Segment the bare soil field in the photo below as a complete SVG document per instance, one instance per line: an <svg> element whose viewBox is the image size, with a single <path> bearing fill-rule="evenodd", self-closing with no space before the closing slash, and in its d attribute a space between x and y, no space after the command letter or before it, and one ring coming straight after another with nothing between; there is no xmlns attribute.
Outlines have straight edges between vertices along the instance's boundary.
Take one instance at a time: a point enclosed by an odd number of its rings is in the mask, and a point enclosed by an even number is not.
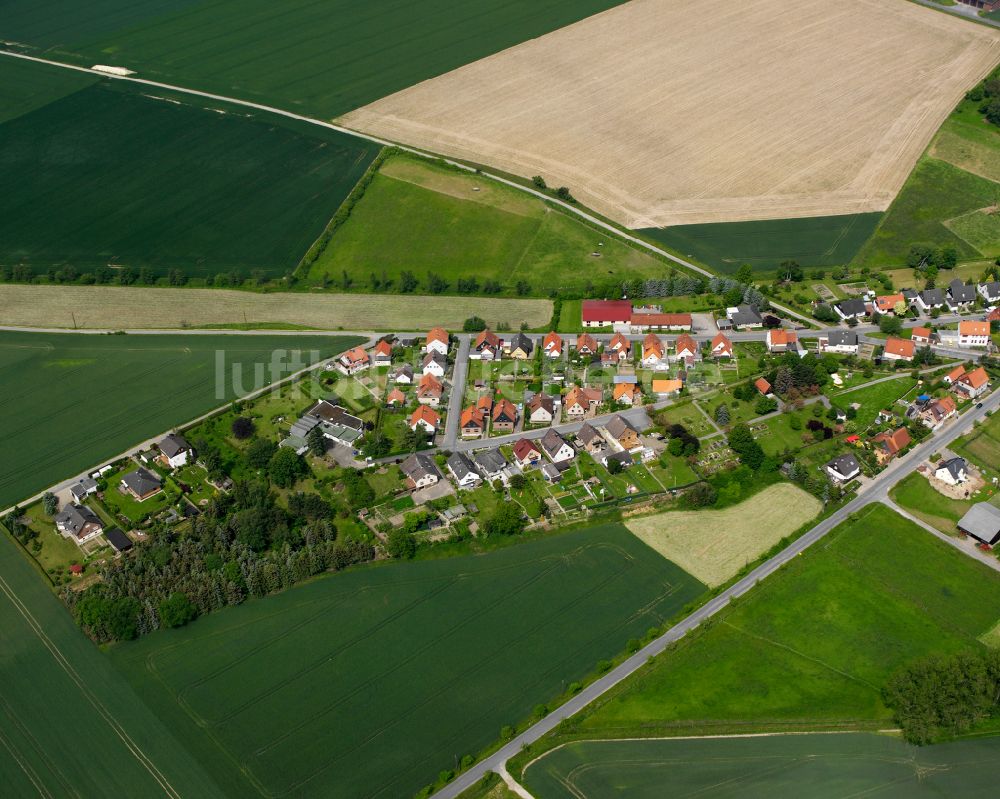
<svg viewBox="0 0 1000 799"><path fill-rule="evenodd" d="M76 286L39 286L9 284L0 286L0 325L21 327L107 329L193 328L218 325L304 326L320 329L421 331L437 325L460 330L465 319L475 314L492 326L504 321L517 330L524 321L532 328L545 326L551 318L552 304L550 300L442 296L276 293L258 293L228 290Z"/></svg>
<svg viewBox="0 0 1000 799"><path fill-rule="evenodd" d="M781 483L770 487L738 504L722 510L675 511L625 520L624 525L646 544L683 569L711 587L722 584L785 537L816 516L823 507L817 499L791 483Z"/></svg>
<svg viewBox="0 0 1000 799"><path fill-rule="evenodd" d="M635 0L404 90L339 118L348 127L529 177L541 174L551 186L567 185L581 202L633 229L709 222L852 214L886 209L933 135L966 90L1000 60L999 32L899 0L814 0L705 4L689 0Z"/></svg>

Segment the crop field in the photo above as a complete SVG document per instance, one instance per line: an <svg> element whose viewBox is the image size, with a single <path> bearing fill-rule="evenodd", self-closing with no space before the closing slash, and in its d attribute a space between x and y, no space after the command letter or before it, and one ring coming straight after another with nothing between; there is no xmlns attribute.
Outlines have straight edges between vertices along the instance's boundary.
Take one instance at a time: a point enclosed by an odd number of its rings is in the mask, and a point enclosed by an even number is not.
<svg viewBox="0 0 1000 799"><path fill-rule="evenodd" d="M124 679L77 627L60 601L46 588L39 575L19 551L7 531L0 527L0 679L3 685L0 709L0 779L5 797L66 796L94 799L112 796L222 797L220 791L199 765L133 693Z"/></svg>
<svg viewBox="0 0 1000 799"><path fill-rule="evenodd" d="M525 176L542 175L551 186L567 185L580 201L630 228L649 228L712 222L855 214L885 210L931 138L968 87L994 67L1000 54L1000 33L908 4L865 0L785 2L777 0L706 6L694 0L636 0L382 99L341 118L346 126ZM913 78L934 73L934 81Z"/></svg>
<svg viewBox="0 0 1000 799"><path fill-rule="evenodd" d="M1000 752L1000 738L954 742L930 747L915 747L891 736L858 733L793 735L690 740L581 741L568 743L536 760L525 770L523 782L536 799L600 799L615 795L626 795L633 799L659 799L668 784L672 795L733 799L747 797L839 799L849 796L875 795L884 799L936 799L943 796L968 797L989 795L995 791L994 765Z"/></svg>
<svg viewBox="0 0 1000 799"><path fill-rule="evenodd" d="M845 523L703 627L690 634L571 723L567 732L596 738L824 729L880 729L892 721L880 693L890 673L904 664L927 655L982 649L977 637L992 629L1000 616L1000 574L955 550L881 504L873 504Z"/></svg>
<svg viewBox="0 0 1000 799"><path fill-rule="evenodd" d="M261 293L231 290L85 286L53 286L0 284L0 324L21 327L58 327L86 329L165 329L233 326L362 330L421 331L437 325L460 331L464 319L477 314L494 327L503 322L518 330L522 322L532 329L547 326L553 313L551 300L467 297L302 293Z"/></svg>
<svg viewBox="0 0 1000 799"><path fill-rule="evenodd" d="M672 511L649 516L630 518L625 523L627 528L648 545L711 587L723 584L740 570L818 514L821 509L820 501L791 483L781 483L769 487L742 502L722 510Z"/></svg>
<svg viewBox="0 0 1000 799"><path fill-rule="evenodd" d="M694 258L724 274L734 273L744 262L749 264L760 274L770 273L786 260L794 260L804 267L812 267L848 264L875 229L882 216L878 212L835 216L757 221L684 225L639 231L646 237L664 244L683 255Z"/></svg>
<svg viewBox="0 0 1000 799"><path fill-rule="evenodd" d="M399 563L342 573L211 615L184 629L155 635L112 650L112 658L141 695L219 781L238 795L408 797L459 758L494 742L502 725L516 723L590 671L599 660L622 652L627 640L666 620L705 589L701 584L639 542L619 525L606 525L530 542L477 556Z"/></svg>
<svg viewBox="0 0 1000 799"><path fill-rule="evenodd" d="M220 272L281 276L293 269L378 152L378 146L353 137L260 114L254 118L230 108L206 108L190 104L190 98L142 94L118 83L101 82L60 98L0 124L0 184L10 188L0 195L0 264L26 263L41 271L51 266L71 265L79 274L104 266L148 267L161 275L176 267L190 275L211 277ZM0 83L17 78L25 63L0 58Z"/></svg>
<svg viewBox="0 0 1000 799"><path fill-rule="evenodd" d="M0 384L7 388L0 397L0 417L4 421L0 447L0 507L5 507L151 437L217 407L237 395L233 387L235 369L242 369L244 391L253 389L253 364L269 365L273 351L298 349L306 365L315 353L325 358L359 342L355 337L307 336L300 337L201 335L113 336L0 332ZM224 355L227 373L216 375L217 353Z"/></svg>
<svg viewBox="0 0 1000 799"><path fill-rule="evenodd" d="M360 289L368 288L370 278L393 280L397 292L401 271L411 271L420 283L416 291L427 293L427 275L433 273L449 283L449 291L455 291L457 279L496 280L504 293L513 294L518 281L527 281L532 295L548 296L552 290L582 290L586 284L661 277L667 268L662 260L593 228L535 198L501 184L411 156L399 155L388 159L307 275L312 283L327 276L336 286L345 272Z"/></svg>
<svg viewBox="0 0 1000 799"><path fill-rule="evenodd" d="M52 0L43 4L28 0L7 0L0 35L34 54L89 66L96 63L126 67L147 78L268 104L328 119L406 87L562 27L617 4L622 0L515 0L503 3L475 0L457 4L444 0L407 3L379 0L359 4L353 0L285 0L278 6L270 0L138 0L99 0L83 9L75 0Z"/></svg>
<svg viewBox="0 0 1000 799"><path fill-rule="evenodd" d="M98 77L56 67L5 58L0 63L0 124L33 111L68 95L84 89L98 81Z"/></svg>

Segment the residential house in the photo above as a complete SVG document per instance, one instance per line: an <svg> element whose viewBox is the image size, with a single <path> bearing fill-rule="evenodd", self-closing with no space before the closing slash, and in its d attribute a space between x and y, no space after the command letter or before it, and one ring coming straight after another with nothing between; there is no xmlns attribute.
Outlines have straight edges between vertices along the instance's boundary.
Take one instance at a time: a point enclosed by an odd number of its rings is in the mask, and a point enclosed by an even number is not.
<svg viewBox="0 0 1000 799"><path fill-rule="evenodd" d="M517 410L515 405L510 401L506 399L500 399L494 406L492 410L492 428L494 432L512 432L517 421Z"/></svg>
<svg viewBox="0 0 1000 799"><path fill-rule="evenodd" d="M582 333L577 337L576 346L576 352L580 355L593 355L597 353L599 347L597 342L589 333Z"/></svg>
<svg viewBox="0 0 1000 799"><path fill-rule="evenodd" d="M995 308L986 315L984 321L991 322L1000 322L1000 308Z"/></svg>
<svg viewBox="0 0 1000 799"><path fill-rule="evenodd" d="M972 284L965 284L960 280L956 278L949 283L946 295L946 301L949 308L952 312L956 312L968 309L975 301L977 293L976 286Z"/></svg>
<svg viewBox="0 0 1000 799"><path fill-rule="evenodd" d="M964 348L983 347L987 347L990 341L990 323L985 321L970 321L960 321L958 327L958 346Z"/></svg>
<svg viewBox="0 0 1000 799"><path fill-rule="evenodd" d="M605 349L605 354L610 353L619 363L627 360L630 354L631 347L631 343L630 339L620 332L616 332L612 337L608 345Z"/></svg>
<svg viewBox="0 0 1000 799"><path fill-rule="evenodd" d="M507 350L512 358L519 360L527 360L531 358L534 350L534 344L531 338L523 333L519 332L514 334L509 343Z"/></svg>
<svg viewBox="0 0 1000 799"><path fill-rule="evenodd" d="M798 351L798 339L796 331L782 328L774 328L767 331L766 340L768 351L773 353L777 352Z"/></svg>
<svg viewBox="0 0 1000 799"><path fill-rule="evenodd" d="M575 451L571 445L554 429L549 429L541 439L539 443L542 449L552 462L556 463L572 460L575 456Z"/></svg>
<svg viewBox="0 0 1000 799"><path fill-rule="evenodd" d="M498 447L481 451L472 456L475 466L484 479L490 482L500 480L506 483L508 462Z"/></svg>
<svg viewBox="0 0 1000 799"><path fill-rule="evenodd" d="M692 328L692 317L690 313L663 313L660 306L642 306L633 308L630 324L630 329L634 332L643 332L654 330L687 331Z"/></svg>
<svg viewBox="0 0 1000 799"><path fill-rule="evenodd" d="M447 369L447 357L435 351L432 351L425 354L422 363L422 374L426 375L430 374L437 378L443 378Z"/></svg>
<svg viewBox="0 0 1000 799"><path fill-rule="evenodd" d="M984 368L980 366L970 372L965 373L952 384L952 389L970 399L976 399L988 389L989 379L988 374Z"/></svg>
<svg viewBox="0 0 1000 799"><path fill-rule="evenodd" d="M891 337L886 340L884 347L883 359L892 361L903 360L912 360L915 354L916 346L912 340L895 337Z"/></svg>
<svg viewBox="0 0 1000 799"><path fill-rule="evenodd" d="M605 439L598 430L589 423L584 423L576 436L577 440L586 451L592 455L598 455L604 452L607 448L607 443Z"/></svg>
<svg viewBox="0 0 1000 799"><path fill-rule="evenodd" d="M979 502L972 506L957 524L959 530L987 545L992 546L1000 539L1000 508L986 502Z"/></svg>
<svg viewBox="0 0 1000 799"><path fill-rule="evenodd" d="M574 386L564 395L563 404L567 418L578 419L595 412L603 400L603 393L601 389Z"/></svg>
<svg viewBox="0 0 1000 799"><path fill-rule="evenodd" d="M965 370L964 365L958 365L949 371L942 379L944 383L950 386L954 384L959 378L965 374Z"/></svg>
<svg viewBox="0 0 1000 799"><path fill-rule="evenodd" d="M75 501L80 502L84 501L87 497L97 493L98 489L97 481L90 477L83 477L78 482L71 486L70 491Z"/></svg>
<svg viewBox="0 0 1000 799"><path fill-rule="evenodd" d="M700 358L700 351L694 339L685 333L677 337L675 344L675 358L690 367Z"/></svg>
<svg viewBox="0 0 1000 799"><path fill-rule="evenodd" d="M388 394L386 398L386 405L389 407L400 407L406 404L406 396L399 388L393 388Z"/></svg>
<svg viewBox="0 0 1000 799"><path fill-rule="evenodd" d="M496 334L488 330L483 330L478 335L473 344L469 357L474 360L486 360L490 361L500 359L502 354L502 342Z"/></svg>
<svg viewBox="0 0 1000 799"><path fill-rule="evenodd" d="M390 342L385 339L381 339L376 343L373 353L373 362L376 367L381 366L390 366L392 359L392 346Z"/></svg>
<svg viewBox="0 0 1000 799"><path fill-rule="evenodd" d="M632 465L634 461L630 453L625 450L615 452L605 452L599 459L603 466L608 469L610 462L614 461L620 464L623 470Z"/></svg>
<svg viewBox="0 0 1000 799"><path fill-rule="evenodd" d="M913 306L916 304L919 294L915 289L905 288L900 291L908 308Z"/></svg>
<svg viewBox="0 0 1000 799"><path fill-rule="evenodd" d="M452 475L460 488L468 488L480 482L480 476L472 461L468 456L461 452L455 452L447 459L447 466L448 470Z"/></svg>
<svg viewBox="0 0 1000 799"><path fill-rule="evenodd" d="M1000 304L1000 281L983 282L977 286L977 291L987 305L993 305Z"/></svg>
<svg viewBox="0 0 1000 799"><path fill-rule="evenodd" d="M342 407L327 400L321 400L314 404L291 428L291 435L305 439L311 429L317 425L321 427L324 437L337 443L352 445L364 435L364 423L360 418L349 413Z"/></svg>
<svg viewBox="0 0 1000 799"><path fill-rule="evenodd" d="M421 489L438 483L443 477L432 456L426 453L415 453L404 460L400 465L400 469L406 480L408 487L415 489Z"/></svg>
<svg viewBox="0 0 1000 799"><path fill-rule="evenodd" d="M593 328L623 326L629 326L632 318L632 303L627 300L583 300L582 305L581 323L584 328Z"/></svg>
<svg viewBox="0 0 1000 799"><path fill-rule="evenodd" d="M948 419L957 414L957 408L954 399L949 396L932 400L924 404L919 411L919 415L924 424L933 430L938 428Z"/></svg>
<svg viewBox="0 0 1000 799"><path fill-rule="evenodd" d="M720 332L713 338L711 345L711 353L714 358L733 358L733 345L729 338L724 333Z"/></svg>
<svg viewBox="0 0 1000 799"><path fill-rule="evenodd" d="M391 373L390 379L396 384L411 385L414 379L414 368L409 364L403 364Z"/></svg>
<svg viewBox="0 0 1000 799"><path fill-rule="evenodd" d="M818 348L820 353L828 352L842 354L857 354L859 350L859 338L857 333L852 330L833 330L827 334L821 335L818 339Z"/></svg>
<svg viewBox="0 0 1000 799"><path fill-rule="evenodd" d="M486 417L489 417L493 409L493 399L491 395L487 394L480 395L476 403L476 408L483 412Z"/></svg>
<svg viewBox="0 0 1000 799"><path fill-rule="evenodd" d="M619 414L615 414L604 427L607 432L625 451L633 451L641 448L642 444L640 439L638 430Z"/></svg>
<svg viewBox="0 0 1000 799"><path fill-rule="evenodd" d="M911 331L911 339L917 346L928 346L931 344L932 332L930 328L920 326L922 327L914 327Z"/></svg>
<svg viewBox="0 0 1000 799"><path fill-rule="evenodd" d="M421 379L417 389L417 399L420 404L435 407L439 406L443 395L444 389L443 385L433 374L424 374Z"/></svg>
<svg viewBox="0 0 1000 799"><path fill-rule="evenodd" d="M879 313L884 314L896 314L898 309L899 315L904 315L906 312L907 304L902 293L877 296L875 300L875 306Z"/></svg>
<svg viewBox="0 0 1000 799"><path fill-rule="evenodd" d="M916 302L916 307L924 313L928 313L936 309L942 309L945 305L945 295L943 290L938 288L927 289L919 293Z"/></svg>
<svg viewBox="0 0 1000 799"><path fill-rule="evenodd" d="M860 465L856 457L852 454L843 454L834 458L825 464L825 470L831 478L838 482L844 483L858 476L861 470Z"/></svg>
<svg viewBox="0 0 1000 799"><path fill-rule="evenodd" d="M879 433L871 439L878 462L883 465L893 459L911 443L911 437L906 427L899 427L895 431Z"/></svg>
<svg viewBox="0 0 1000 799"><path fill-rule="evenodd" d="M363 347L359 346L351 349L339 356L336 362L337 368L343 373L347 375L353 375L370 367L370 360L368 354Z"/></svg>
<svg viewBox="0 0 1000 799"><path fill-rule="evenodd" d="M870 313L868 306L862 299L856 298L849 298L834 304L833 309L842 320L855 319L859 320L866 316Z"/></svg>
<svg viewBox="0 0 1000 799"><path fill-rule="evenodd" d="M466 408L461 412L460 421L460 428L462 437L467 438L477 438L482 436L486 430L486 417L481 409L471 406Z"/></svg>
<svg viewBox="0 0 1000 799"><path fill-rule="evenodd" d="M160 454L160 461L171 468L179 468L194 460L194 450L183 437L176 434L169 434L157 444Z"/></svg>
<svg viewBox="0 0 1000 799"><path fill-rule="evenodd" d="M512 453L518 466L524 469L537 465L541 460L542 454L540 449L532 439L522 438L515 442L512 448Z"/></svg>
<svg viewBox="0 0 1000 799"><path fill-rule="evenodd" d="M652 392L661 398L678 394L684 388L684 381L677 379L662 379L654 378L651 383Z"/></svg>
<svg viewBox="0 0 1000 799"><path fill-rule="evenodd" d="M83 543L92 539L101 533L104 528L98 516L89 507L72 503L66 505L55 517L55 523L58 531L63 535L72 537L79 543Z"/></svg>
<svg viewBox="0 0 1000 799"><path fill-rule="evenodd" d="M140 502L144 501L158 493L162 490L162 482L158 475L147 470L142 466L122 476L121 481L121 487L135 499Z"/></svg>
<svg viewBox="0 0 1000 799"><path fill-rule="evenodd" d="M967 482L968 478L967 462L964 458L958 457L954 457L938 463L934 473L936 478L950 485L955 486Z"/></svg>
<svg viewBox="0 0 1000 799"><path fill-rule="evenodd" d="M428 332L423 349L424 352L438 352L439 354L447 356L450 338L448 332L444 329L440 327L435 327Z"/></svg>
<svg viewBox="0 0 1000 799"><path fill-rule="evenodd" d="M761 395L767 396L771 390L771 384L764 378L762 377L757 379L754 383L755 386Z"/></svg>
<svg viewBox="0 0 1000 799"><path fill-rule="evenodd" d="M563 347L563 339L557 332L553 331L545 336L543 340L543 351L546 357L556 359L562 357Z"/></svg>
<svg viewBox="0 0 1000 799"><path fill-rule="evenodd" d="M411 429L415 431L421 429L428 433L433 434L437 431L441 423L441 418L439 414L427 405L421 404L411 415L408 423Z"/></svg>
<svg viewBox="0 0 1000 799"><path fill-rule="evenodd" d="M562 476L562 473L556 464L549 463L545 463L541 466L540 471L545 481L553 484L559 482Z"/></svg>
<svg viewBox="0 0 1000 799"><path fill-rule="evenodd" d="M642 405L642 393L640 388L636 383L630 382L623 382L614 384L613 395L613 401L617 404L630 407Z"/></svg>
<svg viewBox="0 0 1000 799"><path fill-rule="evenodd" d="M665 349L663 343L657 335L651 332L644 337L642 352L642 365L647 368L658 369L662 369L667 368L667 362L665 356Z"/></svg>
<svg viewBox="0 0 1000 799"><path fill-rule="evenodd" d="M751 305L739 305L741 306L727 308L726 315L732 327L736 329L754 329L763 327L763 318L759 312Z"/></svg>
<svg viewBox="0 0 1000 799"><path fill-rule="evenodd" d="M555 403L553 397L540 392L533 395L529 401L527 406L528 412L528 419L531 424L551 424L555 413Z"/></svg>

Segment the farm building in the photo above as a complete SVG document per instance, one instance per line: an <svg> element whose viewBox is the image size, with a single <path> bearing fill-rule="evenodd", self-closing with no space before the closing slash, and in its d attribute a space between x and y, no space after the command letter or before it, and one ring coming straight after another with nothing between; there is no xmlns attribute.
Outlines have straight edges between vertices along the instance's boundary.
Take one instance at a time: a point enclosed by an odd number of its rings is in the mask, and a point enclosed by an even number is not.
<svg viewBox="0 0 1000 799"><path fill-rule="evenodd" d="M992 546L1000 539L1000 509L986 502L979 502L972 506L966 514L959 521L957 525L960 530L985 544Z"/></svg>

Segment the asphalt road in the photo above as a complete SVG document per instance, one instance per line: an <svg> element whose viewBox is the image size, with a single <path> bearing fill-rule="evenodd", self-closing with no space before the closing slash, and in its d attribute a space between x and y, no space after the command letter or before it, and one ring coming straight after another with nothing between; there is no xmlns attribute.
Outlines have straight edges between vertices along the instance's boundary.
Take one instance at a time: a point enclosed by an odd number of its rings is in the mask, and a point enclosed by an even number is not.
<svg viewBox="0 0 1000 799"><path fill-rule="evenodd" d="M645 663L724 608L734 599L743 595L826 535L850 516L872 502L880 502L887 498L889 489L908 471L938 449L949 445L975 422L984 419L987 411L1000 409L1000 391L996 391L983 402L983 408L974 408L956 421L931 436L904 456L895 461L867 485L863 493L814 527L778 554L755 569L608 673L597 680L571 699L433 795L433 799L452 799L474 785L488 772L500 770L511 757L555 728L561 721L574 715L642 667Z"/></svg>
<svg viewBox="0 0 1000 799"><path fill-rule="evenodd" d="M471 334L460 336L452 374L452 386L449 397L448 410L446 421L446 429L442 446L446 449L454 449L458 438L460 417L464 402L464 397L469 367L469 353L471 346Z"/></svg>

